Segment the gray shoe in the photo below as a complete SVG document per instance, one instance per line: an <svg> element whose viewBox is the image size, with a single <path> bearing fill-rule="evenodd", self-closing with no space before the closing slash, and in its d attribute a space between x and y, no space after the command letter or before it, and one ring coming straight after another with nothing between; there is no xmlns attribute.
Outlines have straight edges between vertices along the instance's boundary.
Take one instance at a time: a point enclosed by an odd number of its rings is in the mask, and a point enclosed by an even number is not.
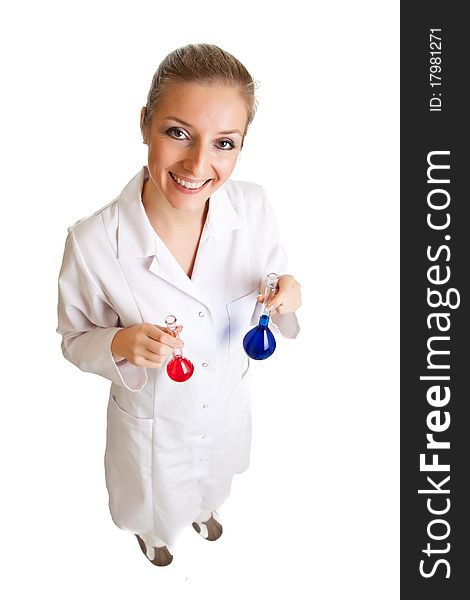
<svg viewBox="0 0 470 600"><path fill-rule="evenodd" d="M151 563L157 566L165 566L169 565L173 561L173 557L166 546L160 547L147 547L143 539L137 534L135 534L137 538L140 547L143 553L144 553Z"/></svg>

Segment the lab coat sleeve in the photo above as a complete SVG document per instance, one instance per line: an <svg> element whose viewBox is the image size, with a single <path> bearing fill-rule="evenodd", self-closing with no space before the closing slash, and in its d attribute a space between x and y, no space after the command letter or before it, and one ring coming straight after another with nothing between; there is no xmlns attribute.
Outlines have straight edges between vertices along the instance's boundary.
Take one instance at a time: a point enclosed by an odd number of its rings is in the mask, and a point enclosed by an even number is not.
<svg viewBox="0 0 470 600"><path fill-rule="evenodd" d="M265 276L271 272L277 273L278 275L289 274L289 267L287 254L281 242L278 228L274 212L269 201L264 187L262 187L263 199L263 239L267 253L264 270ZM281 314L273 311L270 321L275 325L278 332L284 337L290 339L296 338L300 330L298 319L295 313ZM261 243L258 235L257 244Z"/></svg>
<svg viewBox="0 0 470 600"><path fill-rule="evenodd" d="M57 332L63 336L61 346L64 357L83 371L94 373L106 378L116 384L124 387L131 391L141 391L147 382L147 373L145 368L134 365L125 360L116 362L111 351L111 343L114 336L122 327L118 327L119 317L89 271L81 253L72 228L69 227L58 284L58 325Z"/></svg>

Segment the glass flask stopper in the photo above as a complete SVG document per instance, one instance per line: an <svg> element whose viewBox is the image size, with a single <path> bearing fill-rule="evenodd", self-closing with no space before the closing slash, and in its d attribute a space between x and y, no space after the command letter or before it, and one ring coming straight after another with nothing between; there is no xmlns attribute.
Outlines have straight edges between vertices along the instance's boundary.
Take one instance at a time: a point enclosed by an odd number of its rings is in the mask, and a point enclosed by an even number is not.
<svg viewBox="0 0 470 600"><path fill-rule="evenodd" d="M175 349L172 353L172 357L167 366L167 371L168 375L173 381L180 382L185 382L191 377L194 371L194 367L191 361L187 358L183 356L180 349ZM165 323L168 333L174 337L179 339L177 320L174 315L168 315L165 319Z"/></svg>
<svg viewBox="0 0 470 600"><path fill-rule="evenodd" d="M245 351L250 358L257 360L262 360L267 358L272 355L276 347L276 343L275 338L268 326L270 318L270 310L266 309L266 305L276 293L279 276L275 273L268 273L261 315L259 319L259 324L248 332L243 339L243 346Z"/></svg>

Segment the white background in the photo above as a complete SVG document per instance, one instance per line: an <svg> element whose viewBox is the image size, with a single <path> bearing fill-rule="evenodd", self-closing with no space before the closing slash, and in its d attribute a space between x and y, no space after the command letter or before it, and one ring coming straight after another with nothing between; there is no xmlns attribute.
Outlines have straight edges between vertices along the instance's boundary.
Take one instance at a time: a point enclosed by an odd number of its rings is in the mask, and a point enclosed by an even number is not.
<svg viewBox="0 0 470 600"><path fill-rule="evenodd" d="M2 277L2 416L1 420L2 598L12 598L157 597L202 599L256 597L395 599L399 597L398 350L399 2L303 2L145 2L24 2L1 9L2 109L0 113L2 137L1 237ZM282 342L273 358L253 366L253 444L250 470L234 479L231 496L223 510L224 536L214 544L204 541L190 527L180 535L171 567L155 568L143 556L134 537L116 527L109 516L103 462L108 381L82 372L62 358L56 327L57 279L68 225L109 203L147 160L139 129L139 113L158 63L175 47L194 42L215 43L237 56L260 83L258 111L232 178L259 182L267 188L291 262L291 271L302 284L304 307L298 312L302 330L297 340Z"/></svg>

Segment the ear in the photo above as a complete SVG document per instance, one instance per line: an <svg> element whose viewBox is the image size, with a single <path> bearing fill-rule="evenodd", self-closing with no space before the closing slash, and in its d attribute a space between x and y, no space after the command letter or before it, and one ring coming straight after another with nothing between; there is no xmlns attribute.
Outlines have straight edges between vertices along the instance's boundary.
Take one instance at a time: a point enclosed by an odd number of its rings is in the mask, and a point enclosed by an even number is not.
<svg viewBox="0 0 470 600"><path fill-rule="evenodd" d="M140 113L140 127L143 138L143 143L147 144L147 129L144 125L144 120L146 113L146 106L143 106Z"/></svg>

